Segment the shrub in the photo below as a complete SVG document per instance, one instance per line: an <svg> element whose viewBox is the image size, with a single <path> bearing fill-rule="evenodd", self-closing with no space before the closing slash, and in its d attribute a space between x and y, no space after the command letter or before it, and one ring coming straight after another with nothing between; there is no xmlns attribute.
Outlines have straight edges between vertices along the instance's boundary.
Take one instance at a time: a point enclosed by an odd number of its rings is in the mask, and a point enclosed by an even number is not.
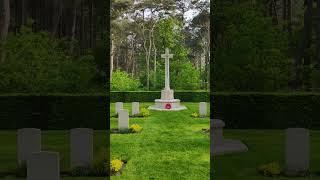
<svg viewBox="0 0 320 180"><path fill-rule="evenodd" d="M279 176L281 173L281 169L279 163L275 162L271 162L273 163L266 164L259 167L258 168L258 172L265 176L271 176L271 177L275 176Z"/></svg>
<svg viewBox="0 0 320 180"><path fill-rule="evenodd" d="M291 79L291 74L293 66L292 61L288 55L288 47L290 47L288 39L288 33L277 26L272 25L272 19L264 14L263 11L255 6L248 5L249 1L245 3L238 3L227 6L217 6L216 10L216 14L213 18L216 23L216 29L217 37L216 42L217 44L215 56L216 61L210 66L214 84L214 89L220 91L269 91L284 90L288 88L288 83Z"/></svg>
<svg viewBox="0 0 320 180"><path fill-rule="evenodd" d="M142 131L142 127L141 126L137 124L134 124L130 126L130 131L134 133L138 133Z"/></svg>
<svg viewBox="0 0 320 180"><path fill-rule="evenodd" d="M191 114L191 117L196 118L200 117L199 116L199 114L195 112Z"/></svg>
<svg viewBox="0 0 320 180"><path fill-rule="evenodd" d="M72 168L71 173L70 171L70 175L74 177L81 176L91 176L92 174L91 175L92 171L92 167L88 165L89 166L80 166Z"/></svg>
<svg viewBox="0 0 320 180"><path fill-rule="evenodd" d="M0 65L0 91L4 93L11 92L16 92L21 93L25 92L32 93L53 93L62 92L66 93L81 92L89 92L92 86L92 83L97 74L97 70L94 61L94 57L91 55L87 55L79 57L71 56L63 47L66 42L65 41L53 38L49 33L43 32L33 32L29 26L22 26L22 27L19 33L11 33L9 34L5 48L7 53L5 62Z"/></svg>
<svg viewBox="0 0 320 180"><path fill-rule="evenodd" d="M139 80L137 79L131 78L128 73L124 72L125 71L116 70L116 71L112 73L111 88L112 91L127 91L138 90L141 85Z"/></svg>
<svg viewBox="0 0 320 180"><path fill-rule="evenodd" d="M146 108L141 108L140 111L140 113L132 116L133 117L146 117L150 116L150 111Z"/></svg>
<svg viewBox="0 0 320 180"><path fill-rule="evenodd" d="M94 176L103 177L108 175L108 167L106 161L102 160L104 161L101 160L100 161L94 162L92 169L92 173Z"/></svg>
<svg viewBox="0 0 320 180"><path fill-rule="evenodd" d="M150 111L148 109L144 108L142 108L140 113L142 117L146 117L150 116Z"/></svg>
<svg viewBox="0 0 320 180"><path fill-rule="evenodd" d="M111 161L111 166L110 164L111 168L111 172L114 173L118 173L122 168L124 163L122 163L124 162L118 159L115 159Z"/></svg>
<svg viewBox="0 0 320 180"><path fill-rule="evenodd" d="M109 172L110 166L109 168L107 161L108 163L108 157L107 150L106 148L102 148L94 155L96 155L95 158L96 159L93 163L92 168L92 173L94 176L103 177L107 176L110 171Z"/></svg>

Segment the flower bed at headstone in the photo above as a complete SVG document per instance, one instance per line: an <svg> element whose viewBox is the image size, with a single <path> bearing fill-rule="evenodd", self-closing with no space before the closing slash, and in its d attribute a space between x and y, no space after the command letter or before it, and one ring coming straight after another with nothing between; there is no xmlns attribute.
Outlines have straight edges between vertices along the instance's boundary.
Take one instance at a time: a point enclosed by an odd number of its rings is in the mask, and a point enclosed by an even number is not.
<svg viewBox="0 0 320 180"><path fill-rule="evenodd" d="M142 127L137 124L134 124L130 126L130 131L133 133L138 133L142 131Z"/></svg>
<svg viewBox="0 0 320 180"><path fill-rule="evenodd" d="M266 164L265 164L258 167L258 172L264 176L272 177L279 176L281 173L282 169L279 164L280 163L274 162Z"/></svg>
<svg viewBox="0 0 320 180"><path fill-rule="evenodd" d="M110 167L111 172L111 176L113 176L120 175L123 169L126 162L126 161L118 159L113 159L115 160L111 160Z"/></svg>
<svg viewBox="0 0 320 180"><path fill-rule="evenodd" d="M145 108L141 108L140 113L132 116L130 117L147 117L151 115L149 110Z"/></svg>

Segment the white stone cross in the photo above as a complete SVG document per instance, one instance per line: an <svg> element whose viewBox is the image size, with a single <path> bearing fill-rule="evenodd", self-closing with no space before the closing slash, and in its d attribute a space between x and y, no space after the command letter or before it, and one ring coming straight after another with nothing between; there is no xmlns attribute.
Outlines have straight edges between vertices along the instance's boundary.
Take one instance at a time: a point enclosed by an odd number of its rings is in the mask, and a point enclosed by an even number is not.
<svg viewBox="0 0 320 180"><path fill-rule="evenodd" d="M165 50L165 54L163 54L162 53L161 58L164 58L165 60L165 88L166 90L170 90L170 75L169 71L170 73L169 66L169 59L172 58L173 58L173 54L169 54L169 50L167 47Z"/></svg>

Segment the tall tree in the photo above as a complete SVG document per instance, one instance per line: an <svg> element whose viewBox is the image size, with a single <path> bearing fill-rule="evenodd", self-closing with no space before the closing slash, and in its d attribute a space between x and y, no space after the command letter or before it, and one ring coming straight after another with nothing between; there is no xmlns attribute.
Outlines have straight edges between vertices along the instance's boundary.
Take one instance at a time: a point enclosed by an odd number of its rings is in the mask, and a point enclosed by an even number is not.
<svg viewBox="0 0 320 180"><path fill-rule="evenodd" d="M2 3L0 7L2 7L1 11L0 27L0 45L2 49L3 49L5 44L8 33L10 22L10 0L2 0ZM5 58L5 52L4 49L1 54L1 62L4 62Z"/></svg>
<svg viewBox="0 0 320 180"><path fill-rule="evenodd" d="M312 14L313 0L306 0L306 5L307 7L304 14L304 25L301 36L299 41L298 48L296 54L294 63L295 67L295 76L293 84L293 88L296 89L301 89L304 84L307 90L309 90L310 86L310 76L309 67L311 63L310 50L311 43L312 21Z"/></svg>

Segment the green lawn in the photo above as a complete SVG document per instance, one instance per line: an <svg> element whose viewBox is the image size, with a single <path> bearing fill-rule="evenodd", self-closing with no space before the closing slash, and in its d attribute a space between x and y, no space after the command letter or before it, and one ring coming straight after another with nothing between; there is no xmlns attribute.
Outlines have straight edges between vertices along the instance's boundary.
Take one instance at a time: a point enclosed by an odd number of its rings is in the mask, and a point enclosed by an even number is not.
<svg viewBox="0 0 320 180"><path fill-rule="evenodd" d="M320 131L311 131L311 156L310 160L311 176L306 178L286 178L282 177L276 178L272 178L264 177L258 174L256 168L260 165L275 161L280 163L283 167L284 163L284 130L225 130L224 134L226 138L241 139L248 146L249 150L248 152L229 155L219 156L213 158L214 174L214 178L218 180L243 180L241 179L250 180L310 180L320 180L320 150Z"/></svg>
<svg viewBox="0 0 320 180"><path fill-rule="evenodd" d="M69 131L42 131L42 150L47 151L52 151L59 152L60 158L60 166L61 170L66 170L70 167L69 154ZM0 140L1 144L6 144L0 146L0 172L5 172L12 171L16 166L16 131L0 131ZM106 149L107 137L105 131L95 131L94 140L94 158L95 160L102 157L106 154ZM104 178L61 178L64 180L82 180L89 179L96 180ZM20 179L24 179L22 178L9 177L1 179Z"/></svg>
<svg viewBox="0 0 320 180"><path fill-rule="evenodd" d="M111 134L111 159L120 158L128 161L121 175L112 177L111 179L120 179L133 180L154 178L155 179L185 179L204 180L210 178L210 141L209 134L202 133L202 128L209 128L209 118L191 118L190 115L194 112L198 112L198 103L182 103L188 107L188 110L177 112L167 112L151 111L151 116L146 118L130 118L130 124L138 124L143 127L143 131L139 134ZM111 128L117 128L117 118L111 118ZM125 103L124 108L131 110L131 104ZM148 107L152 103L140 103L140 106ZM114 113L114 104L111 104L111 113Z"/></svg>

